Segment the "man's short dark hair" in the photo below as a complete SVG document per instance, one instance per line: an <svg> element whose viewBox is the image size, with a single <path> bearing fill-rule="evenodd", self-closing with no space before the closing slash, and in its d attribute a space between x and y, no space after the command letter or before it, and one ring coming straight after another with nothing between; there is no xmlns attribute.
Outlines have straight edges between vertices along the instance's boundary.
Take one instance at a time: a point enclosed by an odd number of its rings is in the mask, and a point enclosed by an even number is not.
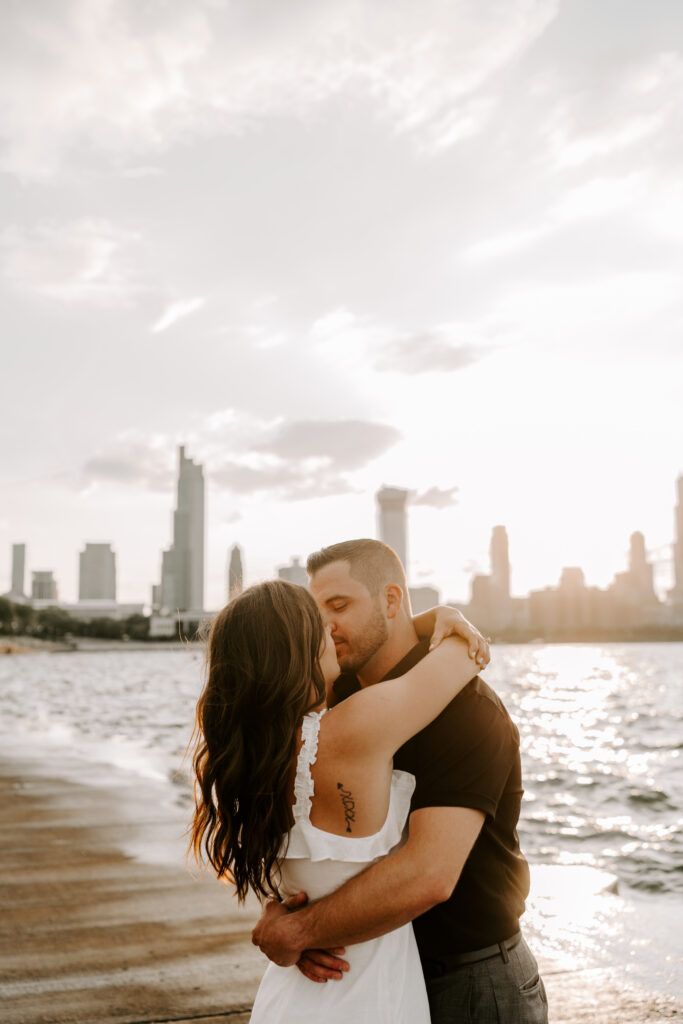
<svg viewBox="0 0 683 1024"><path fill-rule="evenodd" d="M351 576L363 584L373 596L377 596L385 585L393 584L400 587L408 608L409 596L405 570L396 552L389 546L378 540L365 538L346 541L324 547L310 555L307 560L307 573L312 576L327 565L337 561L345 561L349 563Z"/></svg>

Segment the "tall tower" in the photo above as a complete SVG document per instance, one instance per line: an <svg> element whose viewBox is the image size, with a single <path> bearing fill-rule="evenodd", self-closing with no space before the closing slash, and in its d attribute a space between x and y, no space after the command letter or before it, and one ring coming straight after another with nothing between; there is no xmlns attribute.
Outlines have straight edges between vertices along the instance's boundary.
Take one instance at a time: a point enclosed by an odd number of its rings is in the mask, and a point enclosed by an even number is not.
<svg viewBox="0 0 683 1024"><path fill-rule="evenodd" d="M84 551L79 554L79 601L90 600L103 600L116 601L116 557L110 544L98 543L86 543Z"/></svg>
<svg viewBox="0 0 683 1024"><path fill-rule="evenodd" d="M677 604L683 603L683 475L677 478L677 504L675 510L675 539L673 547L674 553L674 587L671 595Z"/></svg>
<svg viewBox="0 0 683 1024"><path fill-rule="evenodd" d="M173 542L170 548L163 552L162 563L161 602L167 609L190 610L202 610L204 602L204 479L202 466L186 457L184 446L179 446L179 470L177 488L177 505L173 515Z"/></svg>
<svg viewBox="0 0 683 1024"><path fill-rule="evenodd" d="M25 543L16 543L12 545L12 566L11 589L10 593L14 597L23 597L25 585L25 561L26 547Z"/></svg>
<svg viewBox="0 0 683 1024"><path fill-rule="evenodd" d="M228 573L228 600L231 600L242 592L243 588L243 567L241 554L241 550L238 545L234 545L230 554Z"/></svg>
<svg viewBox="0 0 683 1024"><path fill-rule="evenodd" d="M298 557L293 557L290 565L278 568L278 578L306 588L308 584L308 576L305 568Z"/></svg>
<svg viewBox="0 0 683 1024"><path fill-rule="evenodd" d="M407 572L407 518L406 507L409 491L402 489L383 486L377 493L376 498L378 506L378 525L379 539L392 548L398 556Z"/></svg>
<svg viewBox="0 0 683 1024"><path fill-rule="evenodd" d="M56 601L58 597L57 585L52 571L34 571L32 574L32 581L31 598L34 600L49 600Z"/></svg>
<svg viewBox="0 0 683 1024"><path fill-rule="evenodd" d="M653 567L647 561L644 535L639 530L631 534L630 543L629 568L628 574L633 587L641 599L651 601L655 599L653 578Z"/></svg>
<svg viewBox="0 0 683 1024"><path fill-rule="evenodd" d="M504 600L508 600L510 596L510 571L508 537L505 526L500 525L493 528L490 547L491 584L499 597Z"/></svg>

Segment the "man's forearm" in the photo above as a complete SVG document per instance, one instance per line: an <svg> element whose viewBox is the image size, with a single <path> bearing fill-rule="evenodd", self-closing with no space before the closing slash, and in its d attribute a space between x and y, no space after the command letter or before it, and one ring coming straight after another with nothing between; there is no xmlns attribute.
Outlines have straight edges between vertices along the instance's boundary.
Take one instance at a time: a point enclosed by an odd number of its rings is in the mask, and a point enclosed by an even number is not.
<svg viewBox="0 0 683 1024"><path fill-rule="evenodd" d="M285 943L300 950L314 948L328 948L353 944L375 938L409 922L448 896L443 887L443 881L425 872L416 873L414 857L407 845L400 850L372 866L346 883L343 888L315 903L277 921L275 926Z"/></svg>
<svg viewBox="0 0 683 1024"><path fill-rule="evenodd" d="M410 837L403 847L351 879L338 890L309 907L287 914L264 914L252 933L252 939L272 961L285 967L297 962L304 950L331 949L370 940L405 924L451 896L485 819L484 812L469 808L444 806L418 809L410 815Z"/></svg>

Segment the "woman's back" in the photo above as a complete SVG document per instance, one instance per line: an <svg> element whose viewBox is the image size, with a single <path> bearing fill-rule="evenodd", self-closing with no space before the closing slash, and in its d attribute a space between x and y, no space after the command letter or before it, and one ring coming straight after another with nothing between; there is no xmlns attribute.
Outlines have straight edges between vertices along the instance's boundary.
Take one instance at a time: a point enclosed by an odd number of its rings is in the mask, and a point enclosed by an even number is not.
<svg viewBox="0 0 683 1024"><path fill-rule="evenodd" d="M282 968L270 963L259 989L252 1014L252 1024L297 1021L355 1022L429 1024L429 1011L417 949L411 926L407 925L376 939L348 947L346 955L351 968L340 983L321 986L309 981L294 967ZM280 893L285 897L304 890L312 902L340 887L350 878L393 850L403 842L415 777L404 772L392 772L387 783L387 809L384 821L372 835L356 836L353 832L353 822L349 823L350 832L338 834L322 829L310 820L318 771L310 772L316 762L323 711L305 716L294 784L293 825L282 846Z"/></svg>

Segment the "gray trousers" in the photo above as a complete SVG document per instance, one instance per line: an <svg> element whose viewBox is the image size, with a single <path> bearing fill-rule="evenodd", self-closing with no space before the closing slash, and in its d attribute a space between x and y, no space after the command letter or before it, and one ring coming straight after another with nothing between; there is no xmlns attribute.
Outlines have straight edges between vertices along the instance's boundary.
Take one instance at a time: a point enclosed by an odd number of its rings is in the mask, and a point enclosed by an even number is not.
<svg viewBox="0 0 683 1024"><path fill-rule="evenodd" d="M441 976L427 981L427 986L432 1024L548 1024L548 1010L546 994L535 958L522 938L515 948L509 951L509 960L506 964L500 955L471 965L462 965Z"/></svg>

